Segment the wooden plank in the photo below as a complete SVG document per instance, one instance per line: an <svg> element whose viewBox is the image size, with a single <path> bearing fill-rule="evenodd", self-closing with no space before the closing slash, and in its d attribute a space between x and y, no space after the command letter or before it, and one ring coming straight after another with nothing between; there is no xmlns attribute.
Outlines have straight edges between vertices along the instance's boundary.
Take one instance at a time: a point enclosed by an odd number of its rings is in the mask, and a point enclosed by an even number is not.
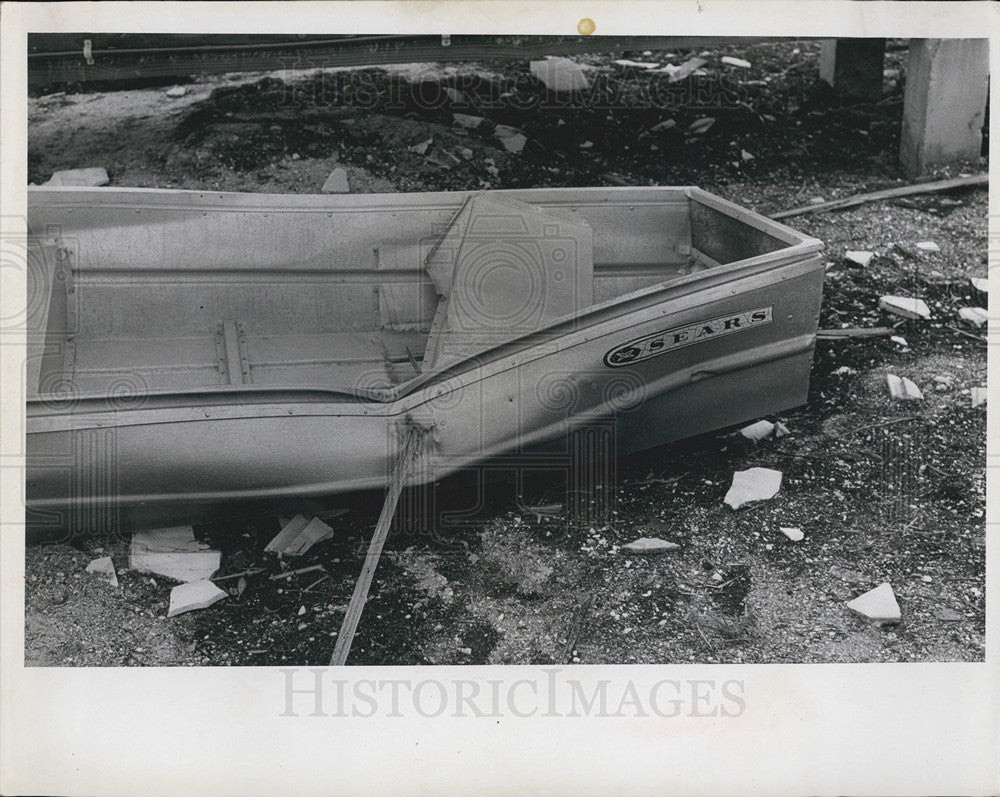
<svg viewBox="0 0 1000 797"><path fill-rule="evenodd" d="M370 588L402 489L419 448L425 431L415 426L410 426L406 433L400 454L396 462L382 510L370 543L367 554L339 634L330 662L330 666L338 666L346 663L357 627L366 602Z"/></svg>

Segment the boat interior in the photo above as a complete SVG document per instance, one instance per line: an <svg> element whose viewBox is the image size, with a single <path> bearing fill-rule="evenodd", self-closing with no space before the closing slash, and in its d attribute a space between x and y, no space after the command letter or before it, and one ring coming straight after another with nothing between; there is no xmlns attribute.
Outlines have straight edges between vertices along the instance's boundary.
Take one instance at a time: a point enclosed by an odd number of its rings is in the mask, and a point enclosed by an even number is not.
<svg viewBox="0 0 1000 797"><path fill-rule="evenodd" d="M28 396L103 396L273 386L331 389L388 388L632 292L798 242L776 231L753 226L706 199L694 200L685 189L611 190L565 189L528 203L519 198L532 192L494 192L395 204L385 195L378 204L331 207L316 205L246 204L215 194L216 202L171 200L160 195L182 193L97 189L96 193L36 189L29 206L30 247Z"/></svg>

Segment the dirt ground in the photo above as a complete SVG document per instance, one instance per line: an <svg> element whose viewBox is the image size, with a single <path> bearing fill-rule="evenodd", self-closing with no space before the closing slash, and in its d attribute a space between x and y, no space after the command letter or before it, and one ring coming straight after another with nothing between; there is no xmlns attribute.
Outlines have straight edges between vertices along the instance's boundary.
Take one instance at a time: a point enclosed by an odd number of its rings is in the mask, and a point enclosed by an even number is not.
<svg viewBox="0 0 1000 797"><path fill-rule="evenodd" d="M827 273L820 328L892 326L902 342L885 337L817 341L808 405L780 416L791 435L753 443L731 428L623 458L615 480L581 501L556 477L518 484L498 475L479 488L467 474L439 486L437 504L451 515L483 498L475 515L391 535L352 652L351 664L982 661L985 635L985 404L972 408L970 390L986 383L986 334L958 319L959 307L987 306L968 278L987 276L987 192L974 189L864 205L842 212L798 216L787 223L826 242ZM582 56L593 90L572 97L549 94L522 63L434 65L192 80L184 97L169 98L163 87L47 94L29 99L29 181L42 184L57 169L104 165L113 185L316 194L333 167L345 167L354 193L557 186L695 184L763 214L904 183L897 160L906 52L891 41L880 102L841 102L818 79L818 43L792 41L696 52L606 53ZM171 581L128 570L128 537L87 537L60 544L29 544L26 561L26 664L50 666L326 664L381 502L378 495L345 497L346 514L330 519L339 536L316 546L295 567L321 564L324 570L272 581L287 566L262 552L279 520L263 517L195 530L224 553L220 575L261 571L218 583L232 594L209 609L166 618ZM734 472L758 465L784 473L778 496L734 512L722 503ZM892 585L903 613L899 625L881 626L851 613L845 602L886 581ZM904 321L877 308L883 294L921 296L933 314L928 321ZM705 59L703 73L669 84L664 73L613 63L620 58L678 66L694 55ZM657 556L631 556L622 547L640 536L661 537L681 547ZM925 394L919 403L890 400L885 374L910 377ZM83 569L99 555L112 555L121 585L115 589ZM528 139L522 152L508 152L495 126L515 127ZM941 171L941 177L986 170L986 159ZM844 257L849 249L875 253L864 269ZM475 129L454 123L454 112L483 118ZM541 517L523 508L544 503L560 507ZM801 527L805 538L792 543L779 527ZM722 63L723 54L750 60L749 69ZM919 250L921 240L938 243L938 253Z"/></svg>

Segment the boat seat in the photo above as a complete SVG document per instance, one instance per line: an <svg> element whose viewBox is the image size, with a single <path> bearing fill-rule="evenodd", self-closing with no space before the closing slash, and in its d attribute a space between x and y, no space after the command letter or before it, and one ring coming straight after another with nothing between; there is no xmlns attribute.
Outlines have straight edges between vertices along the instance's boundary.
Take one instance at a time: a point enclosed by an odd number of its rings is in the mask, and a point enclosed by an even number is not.
<svg viewBox="0 0 1000 797"><path fill-rule="evenodd" d="M475 356L516 337L536 331L565 316L579 312L593 303L593 231L586 221L570 211L545 209L514 199L479 194L468 198L427 257L425 265L440 298L424 354L425 371Z"/></svg>

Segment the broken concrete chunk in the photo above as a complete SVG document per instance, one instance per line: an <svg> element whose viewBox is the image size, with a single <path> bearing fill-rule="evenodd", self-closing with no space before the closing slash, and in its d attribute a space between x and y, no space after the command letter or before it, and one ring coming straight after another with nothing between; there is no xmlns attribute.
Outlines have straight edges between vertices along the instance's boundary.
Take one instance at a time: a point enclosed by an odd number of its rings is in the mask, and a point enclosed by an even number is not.
<svg viewBox="0 0 1000 797"><path fill-rule="evenodd" d="M166 96L173 98L177 98L185 96L187 92L187 86L174 86L166 91Z"/></svg>
<svg viewBox="0 0 1000 797"><path fill-rule="evenodd" d="M908 348L908 344L904 337L898 336L891 336L890 341L904 348Z"/></svg>
<svg viewBox="0 0 1000 797"><path fill-rule="evenodd" d="M987 387L974 387L970 389L971 407L974 408L979 406L987 401Z"/></svg>
<svg viewBox="0 0 1000 797"><path fill-rule="evenodd" d="M702 134L706 132L714 125L715 119L711 117L701 117L690 124L688 128L688 132L695 134Z"/></svg>
<svg viewBox="0 0 1000 797"><path fill-rule="evenodd" d="M789 428L783 423L779 421L775 425L774 434L776 438L782 438L791 434Z"/></svg>
<svg viewBox="0 0 1000 797"><path fill-rule="evenodd" d="M304 554L315 544L333 536L333 529L315 516L309 521L302 515L296 515L266 546L265 551L283 555L295 556Z"/></svg>
<svg viewBox="0 0 1000 797"><path fill-rule="evenodd" d="M988 278L971 277L970 281L973 287L977 290L983 293L988 293Z"/></svg>
<svg viewBox="0 0 1000 797"><path fill-rule="evenodd" d="M530 62L530 73L552 91L565 91L584 90L590 87L589 81L580 65L570 59L559 57L550 57L544 60Z"/></svg>
<svg viewBox="0 0 1000 797"><path fill-rule="evenodd" d="M782 472L772 469L756 467L743 471L736 471L733 476L732 484L723 501L734 510L747 503L769 499L775 496L779 491L782 479Z"/></svg>
<svg viewBox="0 0 1000 797"><path fill-rule="evenodd" d="M959 316L965 321L976 326L977 328L982 326L988 322L988 315L985 309L977 307L964 307L959 309Z"/></svg>
<svg viewBox="0 0 1000 797"><path fill-rule="evenodd" d="M920 250L926 252L941 252L940 247L933 241L922 241L916 243L916 247Z"/></svg>
<svg viewBox="0 0 1000 797"><path fill-rule="evenodd" d="M661 65L657 62L641 62L624 59L619 59L614 61L615 64L620 66L647 69L655 69Z"/></svg>
<svg viewBox="0 0 1000 797"><path fill-rule="evenodd" d="M934 613L936 619L945 622L960 622L964 620L964 618L962 614L948 607L939 607Z"/></svg>
<svg viewBox="0 0 1000 797"><path fill-rule="evenodd" d="M766 420L761 420L741 429L740 434L749 439L759 441L769 437L775 430L775 424Z"/></svg>
<svg viewBox="0 0 1000 797"><path fill-rule="evenodd" d="M179 585L172 589L170 595L170 602L167 616L172 617L185 612L207 608L226 597L228 593L218 587L209 580L201 580Z"/></svg>
<svg viewBox="0 0 1000 797"><path fill-rule="evenodd" d="M104 577L105 581L118 588L119 584L111 556L105 556L94 560L89 563L86 568L86 572L98 574Z"/></svg>
<svg viewBox="0 0 1000 797"><path fill-rule="evenodd" d="M408 151L413 152L419 155L424 155L427 151L429 147L433 142L432 138L418 143L408 148Z"/></svg>
<svg viewBox="0 0 1000 797"><path fill-rule="evenodd" d="M330 174L322 187L322 193L349 193L350 189L347 172L344 168L338 167L333 170Z"/></svg>
<svg viewBox="0 0 1000 797"><path fill-rule="evenodd" d="M867 267L874 256L874 253L870 251L856 250L847 250L845 254L846 259L863 267Z"/></svg>
<svg viewBox="0 0 1000 797"><path fill-rule="evenodd" d="M882 296L879 301L879 308L888 312L908 319L930 319L930 310L924 301L918 298L893 296Z"/></svg>
<svg viewBox="0 0 1000 797"><path fill-rule="evenodd" d="M722 63L746 69L751 67L751 62L743 59L729 56L722 56L720 60Z"/></svg>
<svg viewBox="0 0 1000 797"><path fill-rule="evenodd" d="M106 170L102 167L92 167L79 169L56 171L45 185L56 186L66 186L89 187L109 185L109 177Z"/></svg>
<svg viewBox="0 0 1000 797"><path fill-rule="evenodd" d="M780 531L793 542L797 542L804 539L804 534L801 529L794 527L779 527Z"/></svg>
<svg viewBox="0 0 1000 797"><path fill-rule="evenodd" d="M130 554L130 567L138 572L159 574L178 581L189 582L207 579L218 570L221 562L221 552L208 549L207 545L196 540L191 525L140 532L133 535Z"/></svg>
<svg viewBox="0 0 1000 797"><path fill-rule="evenodd" d="M543 517L559 517L563 510L563 504L555 504L532 506L526 506L522 508L529 514L535 515L538 523L540 523Z"/></svg>
<svg viewBox="0 0 1000 797"><path fill-rule="evenodd" d="M483 117L459 113L453 113L453 119L455 123L465 128L474 129L478 127L483 121Z"/></svg>
<svg viewBox="0 0 1000 797"><path fill-rule="evenodd" d="M893 399L902 400L919 400L923 399L922 393L916 385L909 379L904 377L902 378L892 374L887 374L887 382L890 393Z"/></svg>
<svg viewBox="0 0 1000 797"><path fill-rule="evenodd" d="M661 71L665 72L669 75L668 82L673 83L678 82L696 73L703 66L708 62L704 58L694 57L677 67L668 64Z"/></svg>
<svg viewBox="0 0 1000 797"><path fill-rule="evenodd" d="M507 151L517 154L521 152L526 144L527 138L515 128L505 125L497 125L494 131L494 135L499 139L501 143Z"/></svg>
<svg viewBox="0 0 1000 797"><path fill-rule="evenodd" d="M661 553L681 548L678 544L657 538L652 538L642 537L621 547L622 549L631 553L647 555Z"/></svg>
<svg viewBox="0 0 1000 797"><path fill-rule="evenodd" d="M898 623L901 618L900 608L890 584L887 582L847 603L848 607L857 613L867 618L883 623Z"/></svg>

